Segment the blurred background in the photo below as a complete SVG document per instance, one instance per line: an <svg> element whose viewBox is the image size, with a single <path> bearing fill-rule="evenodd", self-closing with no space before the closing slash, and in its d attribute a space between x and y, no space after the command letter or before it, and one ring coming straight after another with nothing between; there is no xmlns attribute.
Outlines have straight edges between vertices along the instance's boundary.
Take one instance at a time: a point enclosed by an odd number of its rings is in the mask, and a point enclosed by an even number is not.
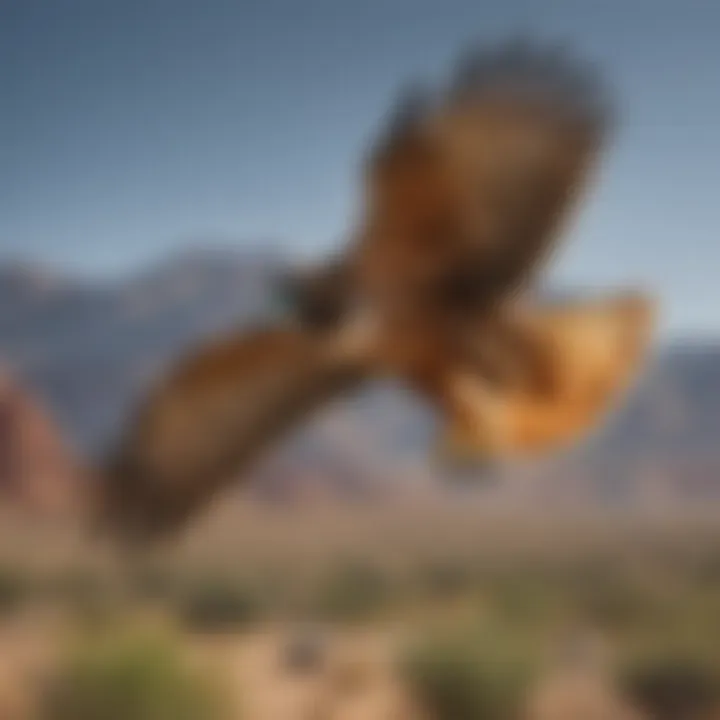
<svg viewBox="0 0 720 720"><path fill-rule="evenodd" d="M720 286L717 282L720 168L720 6L707 2L511 0L499 4L466 0L264 0L3 0L0 11L0 718L67 720L248 718L252 720L414 720L625 717L708 718L720 709ZM603 67L618 95L621 125L599 179L550 275L557 288L641 284L661 294L663 319L655 352L638 386L606 425L574 451L462 485L445 482L426 461L432 418L397 388L381 386L330 408L258 465L250 480L209 512L187 537L128 567L81 535L77 504L83 466L104 451L137 396L176 354L202 339L275 313L272 283L287 267L318 259L342 242L354 218L361 155L402 85L419 76L435 77L467 40L496 40L518 33L566 42Z"/></svg>

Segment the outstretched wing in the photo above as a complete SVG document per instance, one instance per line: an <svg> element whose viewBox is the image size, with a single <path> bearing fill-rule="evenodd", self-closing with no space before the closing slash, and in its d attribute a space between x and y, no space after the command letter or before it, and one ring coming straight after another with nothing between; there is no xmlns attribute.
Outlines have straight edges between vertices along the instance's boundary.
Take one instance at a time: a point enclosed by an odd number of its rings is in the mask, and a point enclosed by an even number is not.
<svg viewBox="0 0 720 720"><path fill-rule="evenodd" d="M483 377L448 371L448 387L454 394L446 404L453 408L453 414L441 440L443 453L451 459L492 459L539 454L576 442L604 419L610 409L622 399L629 384L641 366L650 344L654 318L653 303L647 298L634 294L624 294L601 300L590 300L539 308L526 319L523 332L527 334L524 354L514 358L521 374L504 382L488 380Z"/></svg>
<svg viewBox="0 0 720 720"><path fill-rule="evenodd" d="M138 409L102 475L102 521L130 535L152 534L172 529L201 509L217 492L241 473L261 452L324 403L353 388L363 379L363 368L332 341L289 328L264 328L217 341L182 360Z"/></svg>
<svg viewBox="0 0 720 720"><path fill-rule="evenodd" d="M594 72L554 48L538 48L519 43L470 54L459 63L446 88L422 96L418 94L403 105L369 160L366 217L359 236L358 251L362 279L375 297L378 293L415 304L422 298L436 304L440 299L473 303L476 308L493 303L520 287L552 247L560 226L589 175L610 127L606 95Z"/></svg>

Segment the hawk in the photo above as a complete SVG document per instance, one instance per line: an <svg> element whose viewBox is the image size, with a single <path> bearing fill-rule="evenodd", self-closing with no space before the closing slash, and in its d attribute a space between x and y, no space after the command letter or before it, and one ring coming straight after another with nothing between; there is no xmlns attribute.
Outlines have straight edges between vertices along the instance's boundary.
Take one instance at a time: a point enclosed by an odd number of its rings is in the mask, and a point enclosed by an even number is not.
<svg viewBox="0 0 720 720"><path fill-rule="evenodd" d="M492 459L544 452L571 443L599 422L613 401L620 398L649 345L654 316L652 300L639 293L619 293L608 298L548 304L534 298L536 284L574 208L593 175L613 124L607 93L594 70L558 48L513 42L466 53L439 87L406 94L368 154L363 170L360 220L346 245L317 270L289 277L279 289L291 311L290 317L210 342L180 360L137 409L108 462L101 487L103 519L132 534L151 535L179 528L267 449L333 399L381 376L401 381L435 408L444 425L438 442L442 456Z"/></svg>

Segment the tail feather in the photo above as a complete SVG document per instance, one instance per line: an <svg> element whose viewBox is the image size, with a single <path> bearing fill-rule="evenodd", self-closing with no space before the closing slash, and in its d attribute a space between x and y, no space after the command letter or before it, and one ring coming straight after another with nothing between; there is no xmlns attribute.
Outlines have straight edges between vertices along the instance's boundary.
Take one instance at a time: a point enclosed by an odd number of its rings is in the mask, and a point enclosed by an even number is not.
<svg viewBox="0 0 720 720"><path fill-rule="evenodd" d="M533 382L525 386L505 389L488 383L481 378L463 376L464 385L456 381L455 413L440 439L440 450L443 456L481 459L539 455L569 445L601 423L608 413L625 395L630 383L639 370L648 349L655 311L649 299L633 294L623 294L604 300L573 303L538 309L530 332L535 333L537 353L520 358Z"/></svg>

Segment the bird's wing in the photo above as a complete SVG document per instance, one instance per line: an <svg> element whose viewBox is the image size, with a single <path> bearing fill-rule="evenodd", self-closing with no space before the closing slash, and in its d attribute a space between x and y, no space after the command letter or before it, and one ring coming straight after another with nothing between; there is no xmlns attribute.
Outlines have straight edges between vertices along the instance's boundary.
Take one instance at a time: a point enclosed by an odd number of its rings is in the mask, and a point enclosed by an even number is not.
<svg viewBox="0 0 720 720"><path fill-rule="evenodd" d="M448 391L451 395L444 405L453 408L452 416L442 435L441 446L445 457L498 459L539 454L570 445L597 426L625 395L630 383L641 367L650 345L654 323L654 304L649 298L629 293L598 300L588 300L538 308L527 320L524 332L528 334L525 355L514 358L522 376L517 381L497 382L463 372L448 371Z"/></svg>
<svg viewBox="0 0 720 720"><path fill-rule="evenodd" d="M315 336L296 329L279 327L254 330L215 341L182 360L149 395L129 423L125 433L102 473L101 521L118 530L141 536L175 528L204 506L214 494L237 477L260 454L320 406L346 391L353 390L364 378L364 368L352 353L343 351L339 341Z"/></svg>
<svg viewBox="0 0 720 720"><path fill-rule="evenodd" d="M464 300L469 293L476 304L491 303L517 289L548 254L563 221L585 183L608 133L610 122L606 93L594 72L559 51L520 44L507 44L495 49L468 54L459 64L446 87L423 98L419 94L402 107L369 157L365 215L357 244L363 280L375 292L389 293L401 300L411 293L413 302L427 292Z"/></svg>

